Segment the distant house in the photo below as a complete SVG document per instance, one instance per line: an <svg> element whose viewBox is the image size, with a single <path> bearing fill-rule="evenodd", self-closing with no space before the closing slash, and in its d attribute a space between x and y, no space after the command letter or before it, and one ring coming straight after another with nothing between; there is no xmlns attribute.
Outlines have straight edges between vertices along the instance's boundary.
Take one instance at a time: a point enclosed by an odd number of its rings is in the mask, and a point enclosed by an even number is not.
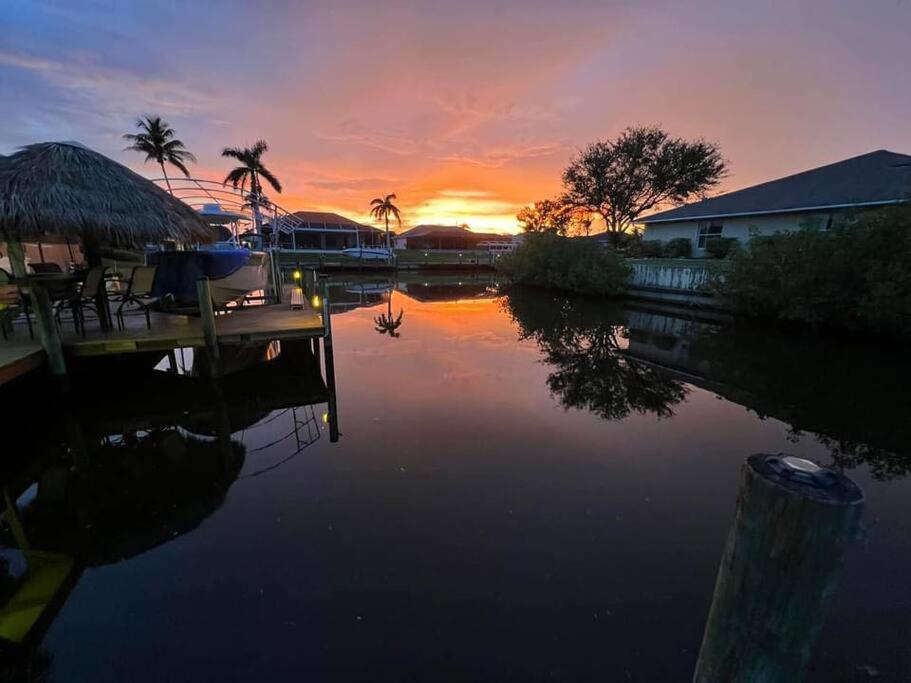
<svg viewBox="0 0 911 683"><path fill-rule="evenodd" d="M282 248L303 251L335 251L366 244L384 244L384 231L357 222L335 213L312 211L298 211L291 214L297 221L296 229L280 234L280 244ZM263 231L269 232L270 227L267 223Z"/></svg>
<svg viewBox="0 0 911 683"><path fill-rule="evenodd" d="M694 255L704 255L707 241L715 237L736 238L744 242L753 236L793 230L810 224L827 230L839 215L865 208L883 206L911 199L911 156L883 150L873 152L645 217L641 221L645 226L644 239L666 242L677 237L692 240Z"/></svg>
<svg viewBox="0 0 911 683"><path fill-rule="evenodd" d="M396 236L394 240L395 249L436 250L487 249L491 243L511 243L513 236L474 232L459 226L425 225L418 225Z"/></svg>

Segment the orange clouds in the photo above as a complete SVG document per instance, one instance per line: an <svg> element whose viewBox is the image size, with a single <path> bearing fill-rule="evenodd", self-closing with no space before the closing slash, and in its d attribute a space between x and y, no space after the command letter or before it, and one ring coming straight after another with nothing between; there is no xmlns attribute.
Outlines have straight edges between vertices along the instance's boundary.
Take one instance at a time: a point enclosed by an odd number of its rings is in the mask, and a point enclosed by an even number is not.
<svg viewBox="0 0 911 683"><path fill-rule="evenodd" d="M405 223L466 223L477 230L516 230L515 213L524 205L559 193L561 172L578 148L596 139L613 137L626 125L659 123L674 134L718 141L732 168L727 190L873 149L911 150L911 89L901 87L911 55L909 3L832 0L822 9L806 3L731 3L718 0L631 2L554 2L525 1L273 3L267 13L249 2L192 3L128 3L12 12L0 5L6 40L0 56L0 95L5 105L0 154L39 139L77 139L152 176L140 158L123 152L120 137L142 113L162 114L200 160L199 174L220 180L228 166L219 156L221 148L266 138L272 147L265 160L287 188L277 199L286 209L323 208L365 221L370 198L396 191ZM150 24L187 26L188 32L148 31Z"/></svg>

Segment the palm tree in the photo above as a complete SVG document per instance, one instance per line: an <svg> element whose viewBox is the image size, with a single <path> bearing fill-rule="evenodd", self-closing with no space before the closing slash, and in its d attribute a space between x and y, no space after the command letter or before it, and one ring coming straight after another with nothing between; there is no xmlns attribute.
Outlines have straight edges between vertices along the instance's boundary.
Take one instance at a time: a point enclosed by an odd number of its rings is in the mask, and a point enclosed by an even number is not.
<svg viewBox="0 0 911 683"><path fill-rule="evenodd" d="M389 220L391 215L401 226L400 210L393 202L397 196L393 193L381 198L376 198L371 201L371 207L370 214L378 221L385 220L386 244L386 249L391 252L389 229Z"/></svg>
<svg viewBox="0 0 911 683"><path fill-rule="evenodd" d="M239 148L224 148L221 156L237 159L242 164L229 172L222 183L231 183L234 188L240 187L243 191L249 181L250 191L248 195L248 200L252 206L257 232L260 232L260 221L259 206L268 203L262 191L261 179L265 179L279 194L282 190L281 182L262 164L262 155L269 149L268 144L265 140L258 140L251 147Z"/></svg>
<svg viewBox="0 0 911 683"><path fill-rule="evenodd" d="M125 134L122 138L133 143L124 151L136 151L146 154L145 162L154 161L160 165L168 190L172 191L165 167L166 162L178 168L186 177L190 176L185 162L196 162L195 156L186 149L182 141L174 137L175 133L168 123L159 116L147 116L137 119L136 125L141 132L134 134Z"/></svg>

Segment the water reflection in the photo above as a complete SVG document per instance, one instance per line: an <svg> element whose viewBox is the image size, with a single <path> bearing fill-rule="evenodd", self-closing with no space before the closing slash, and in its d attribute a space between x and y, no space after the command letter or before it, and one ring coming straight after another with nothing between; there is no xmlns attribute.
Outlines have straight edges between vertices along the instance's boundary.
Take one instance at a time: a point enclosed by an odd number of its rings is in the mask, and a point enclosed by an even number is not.
<svg viewBox="0 0 911 683"><path fill-rule="evenodd" d="M522 338L535 340L544 354L544 361L553 368L547 379L548 388L564 407L588 410L605 419L622 419L633 413L653 413L661 417L672 417L674 406L684 400L688 392L684 384L659 368L630 360L623 353L627 335L623 311L609 304L549 296L527 290L511 290L505 301L510 313L519 326Z"/></svg>
<svg viewBox="0 0 911 683"><path fill-rule="evenodd" d="M393 293L391 289L387 296L387 312L374 318L375 326L376 331L381 334L388 334L391 338L396 338L400 336L398 330L402 324L404 313L404 309L400 309L397 317L393 317L392 307Z"/></svg>
<svg viewBox="0 0 911 683"><path fill-rule="evenodd" d="M338 314L362 308L371 308L386 304L388 311L376 317L378 327L385 327L381 333L396 337L386 330L386 323L380 324L379 320L396 320L397 316L393 316L392 299L395 293L400 293L413 301L428 303L486 299L492 299L500 295L498 281L494 273L439 273L432 275L416 272L402 271L394 276L378 278L374 276L338 275L331 277L328 282L332 312Z"/></svg>
<svg viewBox="0 0 911 683"><path fill-rule="evenodd" d="M279 468L321 438L321 428L313 406L329 402L329 391L320 371L317 355L309 342L223 348L225 376L211 381L204 365L205 354L188 349L164 359L155 354L124 357L121 362L75 364L68 383L60 386L29 380L3 388L13 412L8 418L20 427L8 439L10 457L1 464L0 488L5 506L0 542L0 608L0 657L7 665L0 676L27 677L47 669L49 658L36 646L86 569L116 563L145 554L195 529L220 508L246 465L253 465L243 477L256 477ZM45 423L28 407L40 404L54 419ZM245 443L260 441L259 430L267 436L266 443L249 448ZM281 443L291 442L276 461Z"/></svg>
<svg viewBox="0 0 911 683"><path fill-rule="evenodd" d="M519 326L521 337L536 341L551 369L546 384L564 407L586 409L606 419L621 419L633 412L669 417L687 394L687 385L697 386L754 411L760 418L773 417L788 424L795 440L804 432L811 433L830 450L833 466L850 469L865 463L878 479L907 476L911 470L911 427L907 380L911 375L911 361L899 350L853 340L828 339L814 334L743 327L696 318L683 312L632 309L602 301L566 297L521 289L510 289L503 304Z"/></svg>
<svg viewBox="0 0 911 683"><path fill-rule="evenodd" d="M32 547L67 555L77 568L75 590L61 583L62 610L48 609L47 651L27 649L26 665L66 680L204 680L248 675L265 679L368 680L380 670L400 680L537 680L543 671L560 680L685 680L693 676L727 528L736 525L737 467L750 452L787 450L787 429L770 415L825 442L862 444L856 464L880 447L905 468L897 438L908 403L897 391L908 368L880 349L878 356L858 346L734 328L689 316L516 290L499 300L495 280L406 276L392 282L329 282L331 302L348 290L352 305L333 322L347 433L337 445L322 436L328 390L311 347L282 344L281 353L251 348L221 355L229 374L213 385L196 354L158 364L153 358L97 376L51 406L42 390L16 399L24 415L14 414L0 466L0 481L15 499ZM906 502L911 481L871 482L863 469L849 473L869 491L878 526L863 547L846 549L840 585L828 604L812 680L850 680L856 666L875 666L884 678L907 669L905 584L909 556ZM754 594L773 619L790 587L788 574L762 570L772 581ZM403 337L387 342L373 330L376 314L404 311ZM827 457L811 436L794 447L804 456Z"/></svg>

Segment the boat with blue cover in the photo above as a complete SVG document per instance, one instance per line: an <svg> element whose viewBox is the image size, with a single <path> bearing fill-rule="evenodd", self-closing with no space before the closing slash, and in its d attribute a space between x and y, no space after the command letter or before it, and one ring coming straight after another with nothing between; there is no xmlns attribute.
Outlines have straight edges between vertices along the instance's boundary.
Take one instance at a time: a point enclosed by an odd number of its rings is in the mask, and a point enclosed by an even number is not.
<svg viewBox="0 0 911 683"><path fill-rule="evenodd" d="M248 294L266 290L269 276L268 256L265 252L236 247L232 245L216 245L215 248L181 251L155 251L147 254L147 263L157 267L152 295L160 297L170 294L178 306L197 306L197 280L206 276L210 281L213 301L216 307L240 301Z"/></svg>

